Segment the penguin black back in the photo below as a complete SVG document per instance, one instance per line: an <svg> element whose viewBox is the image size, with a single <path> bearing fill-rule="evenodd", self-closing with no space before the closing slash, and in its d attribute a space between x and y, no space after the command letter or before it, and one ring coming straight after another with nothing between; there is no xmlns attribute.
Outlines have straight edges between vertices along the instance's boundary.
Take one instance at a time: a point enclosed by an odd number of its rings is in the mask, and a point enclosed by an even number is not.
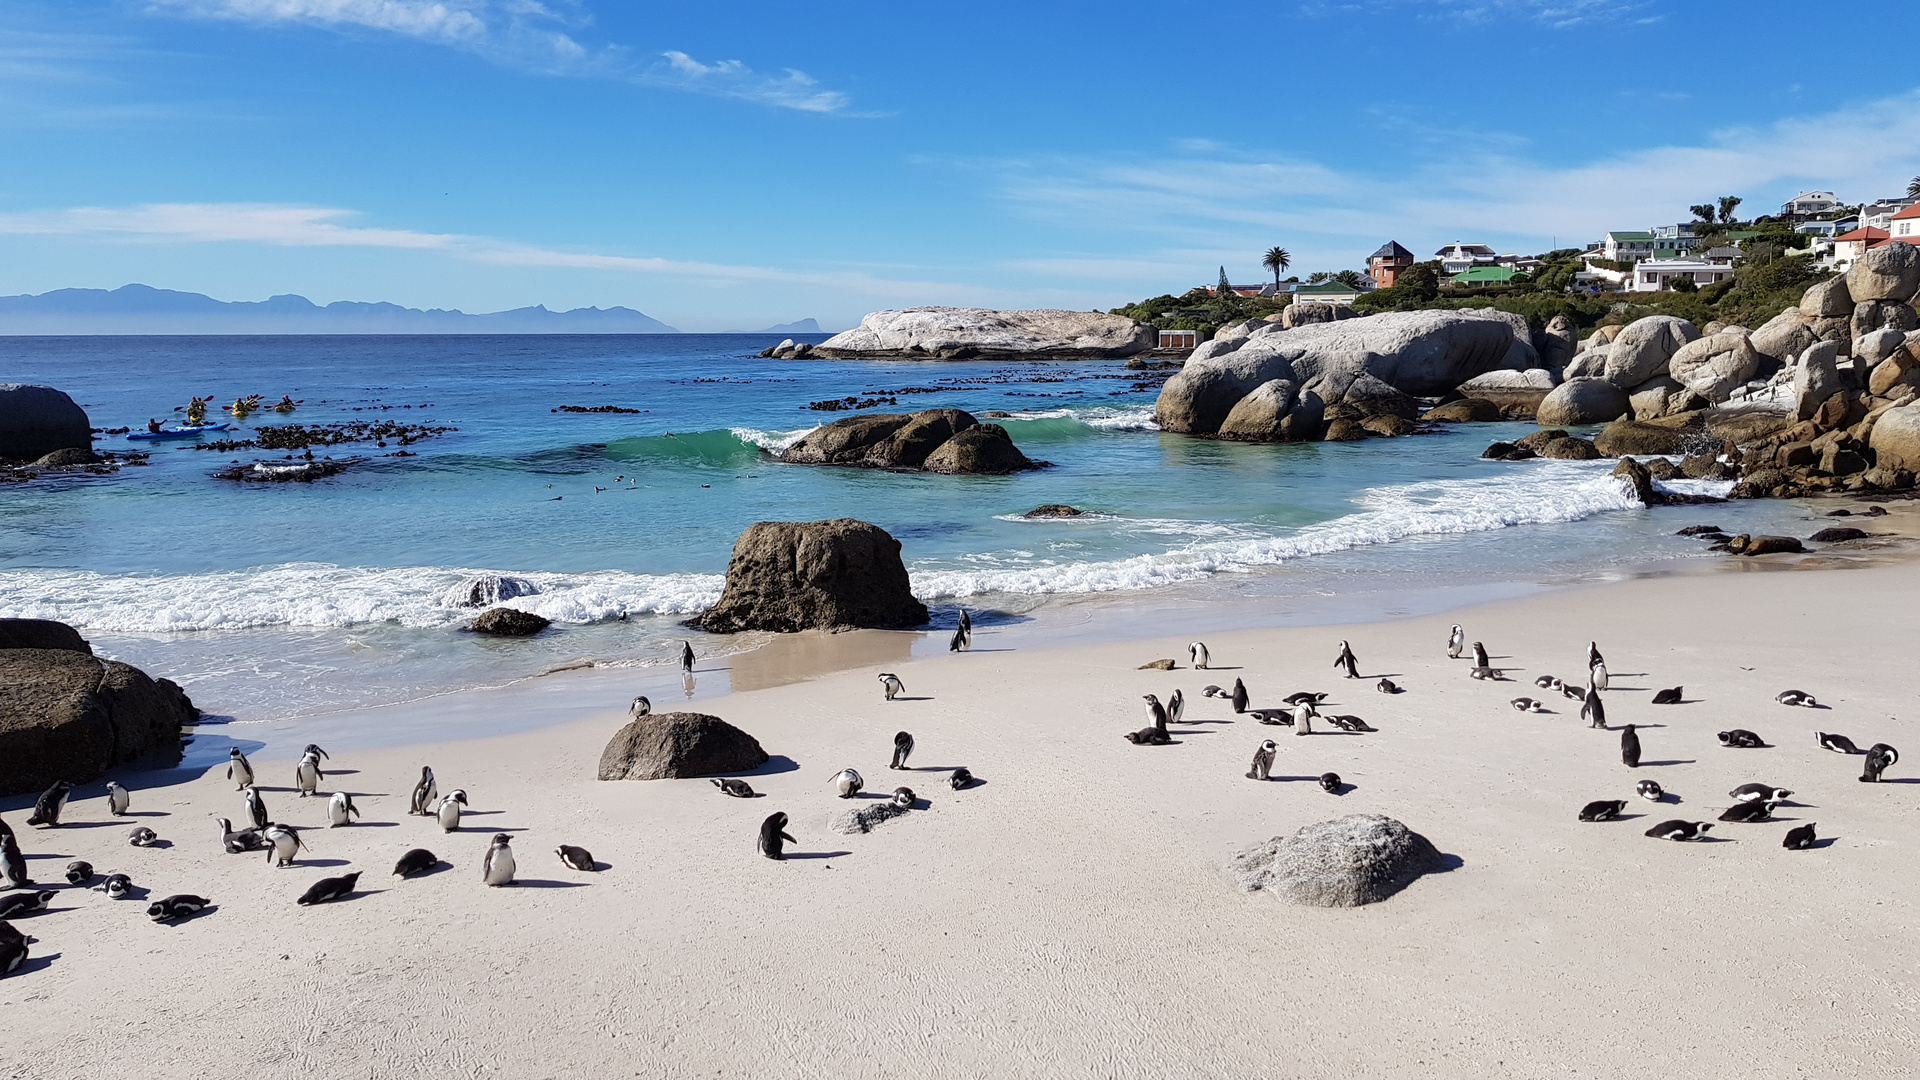
<svg viewBox="0 0 1920 1080"><path fill-rule="evenodd" d="M1641 744L1636 732L1636 725L1628 724L1622 729L1621 744L1621 754L1623 763L1632 768L1638 768L1641 760L1642 752Z"/></svg>
<svg viewBox="0 0 1920 1080"><path fill-rule="evenodd" d="M395 876L410 877L426 872L438 864L438 858L431 852L422 848L416 848L408 851L397 861L393 872Z"/></svg>
<svg viewBox="0 0 1920 1080"><path fill-rule="evenodd" d="M962 790L974 783L974 778L969 769L965 767L959 767L954 770L949 779L950 787L956 791Z"/></svg>
<svg viewBox="0 0 1920 1080"><path fill-rule="evenodd" d="M906 762L914 747L914 738L909 732L901 731L896 734L893 741L894 749L890 768L897 770L906 768Z"/></svg>
<svg viewBox="0 0 1920 1080"><path fill-rule="evenodd" d="M758 849L766 858L774 860L784 860L784 843L797 842L792 837L784 832L788 822L788 815L782 812L776 812L765 819L760 827L758 839Z"/></svg>

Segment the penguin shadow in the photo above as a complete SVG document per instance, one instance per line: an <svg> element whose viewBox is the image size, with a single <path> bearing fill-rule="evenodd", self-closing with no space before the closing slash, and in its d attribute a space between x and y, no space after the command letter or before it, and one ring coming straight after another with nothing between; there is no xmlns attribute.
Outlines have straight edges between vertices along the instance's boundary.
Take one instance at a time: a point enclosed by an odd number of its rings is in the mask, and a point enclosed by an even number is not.
<svg viewBox="0 0 1920 1080"><path fill-rule="evenodd" d="M129 811L119 816L125 818L164 817L170 816L167 812L159 811Z"/></svg>
<svg viewBox="0 0 1920 1080"><path fill-rule="evenodd" d="M1913 784L1920 783L1920 778L1882 778L1878 783L1889 784Z"/></svg>
<svg viewBox="0 0 1920 1080"><path fill-rule="evenodd" d="M785 755L771 755L765 763L755 769L714 774L721 777L744 777L769 775L797 771L800 767L798 762Z"/></svg>
<svg viewBox="0 0 1920 1080"><path fill-rule="evenodd" d="M935 700L931 695L898 695L891 699L893 702L916 701L924 701Z"/></svg>
<svg viewBox="0 0 1920 1080"><path fill-rule="evenodd" d="M804 860L831 859L853 854L847 850L812 852L790 852L784 853L784 860Z"/></svg>
<svg viewBox="0 0 1920 1080"><path fill-rule="evenodd" d="M320 859L302 858L294 866L318 868L343 866L350 865L350 861L342 859Z"/></svg>
<svg viewBox="0 0 1920 1080"><path fill-rule="evenodd" d="M1837 841L1837 837L1818 837L1810 846L1811 849L1823 849L1831 846Z"/></svg>
<svg viewBox="0 0 1920 1080"><path fill-rule="evenodd" d="M1222 724L1233 724L1235 719L1227 718L1203 719L1188 719L1184 718L1177 723L1184 726L1189 725ZM1206 733L1204 732L1192 732L1195 733Z"/></svg>
<svg viewBox="0 0 1920 1080"><path fill-rule="evenodd" d="M172 848L174 845L172 841L165 839L158 839L145 846L152 849L165 849Z"/></svg>
<svg viewBox="0 0 1920 1080"><path fill-rule="evenodd" d="M345 828L388 827L397 827L399 823L394 821L359 821L355 820L349 826L339 826Z"/></svg>
<svg viewBox="0 0 1920 1080"><path fill-rule="evenodd" d="M347 769L327 768L322 771L328 776L357 775L361 770L353 769Z"/></svg>
<svg viewBox="0 0 1920 1080"><path fill-rule="evenodd" d="M544 889L571 888L587 887L592 883L573 881L563 881L548 879L515 878L514 886L521 888Z"/></svg>
<svg viewBox="0 0 1920 1080"><path fill-rule="evenodd" d="M12 974L16 976L46 969L51 966L53 962L61 957L61 952L41 955L30 956L17 967Z"/></svg>
<svg viewBox="0 0 1920 1080"><path fill-rule="evenodd" d="M1639 767L1658 767L1682 765L1696 763L1696 759L1670 759L1668 760L1642 761Z"/></svg>
<svg viewBox="0 0 1920 1080"><path fill-rule="evenodd" d="M503 814L507 812L504 810L477 810L467 809L462 811L462 817L483 816L489 816Z"/></svg>
<svg viewBox="0 0 1920 1080"><path fill-rule="evenodd" d="M162 922L161 926L177 926L196 921L206 915L219 910L219 905L210 904L191 914Z"/></svg>
<svg viewBox="0 0 1920 1080"><path fill-rule="evenodd" d="M23 853L26 860L70 860L76 857L68 854L44 853Z"/></svg>
<svg viewBox="0 0 1920 1080"><path fill-rule="evenodd" d="M111 827L122 825L123 821L114 819L95 821L66 821L57 826L42 827L42 831L49 831L53 829L88 829L104 827Z"/></svg>
<svg viewBox="0 0 1920 1080"><path fill-rule="evenodd" d="M346 903L356 901L369 896L377 895L388 890L384 889L356 889L354 891L324 902L329 905Z"/></svg>
<svg viewBox="0 0 1920 1080"><path fill-rule="evenodd" d="M1205 668L1194 668L1188 670L1205 671L1231 671L1244 670L1245 668L1239 665L1210 665Z"/></svg>

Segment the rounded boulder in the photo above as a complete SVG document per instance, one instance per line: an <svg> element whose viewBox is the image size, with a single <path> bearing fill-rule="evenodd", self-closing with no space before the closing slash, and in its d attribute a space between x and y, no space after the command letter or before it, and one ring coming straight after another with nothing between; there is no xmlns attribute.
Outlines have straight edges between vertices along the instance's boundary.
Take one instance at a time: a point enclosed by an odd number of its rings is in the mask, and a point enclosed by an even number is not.
<svg viewBox="0 0 1920 1080"><path fill-rule="evenodd" d="M1442 869L1442 856L1428 840L1393 818L1375 814L1357 814L1305 826L1291 836L1275 838L1235 855L1231 867L1243 890L1271 892L1290 903L1319 907L1355 907L1387 899L1423 874Z"/></svg>
<svg viewBox="0 0 1920 1080"><path fill-rule="evenodd" d="M620 728L606 745L598 765L597 778L604 781L698 777L750 771L767 763L769 756L754 737L717 717L693 712L668 712L638 717Z"/></svg>
<svg viewBox="0 0 1920 1080"><path fill-rule="evenodd" d="M1609 422L1627 414L1631 408L1628 396L1621 387L1604 378L1574 378L1555 388L1541 401L1536 417L1542 427L1584 425Z"/></svg>

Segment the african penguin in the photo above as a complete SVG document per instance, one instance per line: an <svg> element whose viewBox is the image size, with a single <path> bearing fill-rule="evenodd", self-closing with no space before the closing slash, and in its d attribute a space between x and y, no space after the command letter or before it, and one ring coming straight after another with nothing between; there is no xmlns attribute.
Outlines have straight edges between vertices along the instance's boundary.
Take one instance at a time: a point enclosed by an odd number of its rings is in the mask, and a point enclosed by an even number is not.
<svg viewBox="0 0 1920 1080"><path fill-rule="evenodd" d="M153 846L158 840L157 834L150 828L141 826L133 829L129 834L128 841L132 846L141 847Z"/></svg>
<svg viewBox="0 0 1920 1080"><path fill-rule="evenodd" d="M1474 663L1477 668L1490 668L1490 657L1482 642L1477 641L1472 644L1472 649L1474 656Z"/></svg>
<svg viewBox="0 0 1920 1080"><path fill-rule="evenodd" d="M1350 647L1349 642L1344 639L1338 642L1339 650L1333 665L1336 670L1344 667L1347 678L1359 678L1356 658Z"/></svg>
<svg viewBox="0 0 1920 1080"><path fill-rule="evenodd" d="M786 813L774 813L765 819L760 826L757 841L757 848L764 857L774 860L784 860L784 843L798 843L795 839L784 831L789 819Z"/></svg>
<svg viewBox="0 0 1920 1080"><path fill-rule="evenodd" d="M1293 723L1295 736L1311 735L1311 719L1318 714L1314 703L1310 701L1303 701L1295 706L1293 712Z"/></svg>
<svg viewBox="0 0 1920 1080"><path fill-rule="evenodd" d="M1221 686L1210 684L1202 689L1202 696L1205 698L1225 698L1229 696Z"/></svg>
<svg viewBox="0 0 1920 1080"><path fill-rule="evenodd" d="M965 767L955 768L949 778L949 782L952 789L956 791L962 790L974 783L974 778L969 769Z"/></svg>
<svg viewBox="0 0 1920 1080"><path fill-rule="evenodd" d="M1330 694L1323 692L1315 692L1301 691L1287 695L1283 700L1288 706L1296 706L1302 703L1309 703L1317 705L1326 699Z"/></svg>
<svg viewBox="0 0 1920 1080"><path fill-rule="evenodd" d="M426 816L433 813L437 803L437 782L430 767L422 766L421 777L414 787L410 800L409 814Z"/></svg>
<svg viewBox="0 0 1920 1080"><path fill-rule="evenodd" d="M69 863L65 869L65 877L69 884L79 886L87 885L96 875L92 864L85 861L77 860Z"/></svg>
<svg viewBox="0 0 1920 1080"><path fill-rule="evenodd" d="M1681 703L1683 696L1683 687L1677 686L1672 688L1664 689L1657 691L1652 700L1652 704L1659 705L1668 705Z"/></svg>
<svg viewBox="0 0 1920 1080"><path fill-rule="evenodd" d="M57 894L51 890L42 890L34 892L17 892L0 897L0 919L8 919L46 909Z"/></svg>
<svg viewBox="0 0 1920 1080"><path fill-rule="evenodd" d="M211 902L206 898L190 894L174 894L152 903L147 910L147 915L156 922L170 921L191 916L205 909Z"/></svg>
<svg viewBox="0 0 1920 1080"><path fill-rule="evenodd" d="M360 872L353 872L345 875L320 879L311 886L296 900L296 905L309 906L330 902L347 896L355 891Z"/></svg>
<svg viewBox="0 0 1920 1080"><path fill-rule="evenodd" d="M268 846L267 861L277 868L283 868L293 865L298 852L306 847L294 827L281 824L274 824L265 829L265 839Z"/></svg>
<svg viewBox="0 0 1920 1080"><path fill-rule="evenodd" d="M905 769L907 760L914 747L914 740L912 735L905 731L900 731L895 736L893 742L893 753L890 765L891 769L898 770Z"/></svg>
<svg viewBox="0 0 1920 1080"><path fill-rule="evenodd" d="M1191 665L1194 669L1203 670L1208 668L1210 661L1210 656L1208 648L1203 642L1195 641L1189 644L1189 650Z"/></svg>
<svg viewBox="0 0 1920 1080"><path fill-rule="evenodd" d="M134 889L131 879L127 874L115 872L108 875L99 884L92 887L93 891L101 891L113 899L121 899L130 894Z"/></svg>
<svg viewBox="0 0 1920 1080"><path fill-rule="evenodd" d="M297 765L295 779L299 797L305 798L317 793L317 785L323 774L319 767L319 756L312 753L306 753Z"/></svg>
<svg viewBox="0 0 1920 1080"><path fill-rule="evenodd" d="M253 783L254 775L249 762L238 747L231 747L227 776L236 783L236 790L242 790Z"/></svg>
<svg viewBox="0 0 1920 1080"><path fill-rule="evenodd" d="M1246 775L1250 779L1265 781L1269 779L1271 768L1277 752L1277 744L1272 740L1266 740L1259 745L1253 757L1251 769Z"/></svg>
<svg viewBox="0 0 1920 1080"><path fill-rule="evenodd" d="M723 793L730 796L740 798L753 798L755 794L752 788L744 781L732 778L714 778L710 781Z"/></svg>
<svg viewBox="0 0 1920 1080"><path fill-rule="evenodd" d="M463 809L468 803L467 796L463 789L455 789L442 798L435 810L434 817L444 832L453 832L459 828Z"/></svg>
<svg viewBox="0 0 1920 1080"><path fill-rule="evenodd" d="M878 678L883 687L885 701L894 701L898 695L905 691L904 685L894 673L878 673Z"/></svg>
<svg viewBox="0 0 1920 1080"><path fill-rule="evenodd" d="M1450 659L1458 659L1461 655L1465 645L1464 632L1462 627L1458 624L1454 624L1451 628L1448 641L1447 654Z"/></svg>
<svg viewBox="0 0 1920 1080"><path fill-rule="evenodd" d="M1782 802L1791 797L1793 791L1760 783L1746 783L1729 791L1729 796L1741 802L1763 801Z"/></svg>
<svg viewBox="0 0 1920 1080"><path fill-rule="evenodd" d="M1774 803L1766 801L1735 802L1718 816L1721 821L1746 823L1765 822L1771 820Z"/></svg>
<svg viewBox="0 0 1920 1080"><path fill-rule="evenodd" d="M1324 718L1335 727L1343 731L1359 733L1377 732L1360 717L1350 714L1325 714Z"/></svg>
<svg viewBox="0 0 1920 1080"><path fill-rule="evenodd" d="M1343 781L1337 773L1331 772L1325 772L1318 779L1318 784L1323 790L1331 794L1341 794L1343 787Z"/></svg>
<svg viewBox="0 0 1920 1080"><path fill-rule="evenodd" d="M1559 682L1553 675L1542 675L1533 682L1535 686L1542 689L1556 689Z"/></svg>
<svg viewBox="0 0 1920 1080"><path fill-rule="evenodd" d="M115 816L125 816L128 812L130 805L130 793L114 781L110 780L106 782L107 793L110 812Z"/></svg>
<svg viewBox="0 0 1920 1080"><path fill-rule="evenodd" d="M1168 745L1171 740L1166 726L1167 720L1165 709L1158 700L1156 695L1147 694L1142 696L1146 702L1149 718L1152 722L1149 727L1126 733L1124 737L1136 745Z"/></svg>
<svg viewBox="0 0 1920 1080"><path fill-rule="evenodd" d="M1243 682L1240 678L1236 677L1231 696L1231 701L1235 714L1244 714L1247 710L1249 702L1249 696Z"/></svg>
<svg viewBox="0 0 1920 1080"><path fill-rule="evenodd" d="M695 655L690 643L683 640L680 661L684 673L692 673L694 669Z"/></svg>
<svg viewBox="0 0 1920 1080"><path fill-rule="evenodd" d="M1717 737L1722 745L1729 748L1761 748L1766 745L1756 733L1743 729L1734 729L1717 733Z"/></svg>
<svg viewBox="0 0 1920 1080"><path fill-rule="evenodd" d="M1578 820L1584 822L1596 822L1612 820L1616 818L1624 811L1626 804L1625 800L1602 800L1587 803L1578 814Z"/></svg>
<svg viewBox="0 0 1920 1080"><path fill-rule="evenodd" d="M1790 850L1806 850L1812 848L1816 840L1815 823L1808 823L1791 829L1787 832L1783 841L1783 847Z"/></svg>
<svg viewBox="0 0 1920 1080"><path fill-rule="evenodd" d="M27 819L26 824L56 827L60 826L60 818L72 789L72 784L64 779L56 782L38 798L32 815Z"/></svg>
<svg viewBox="0 0 1920 1080"><path fill-rule="evenodd" d="M340 791L333 793L329 801L329 817L330 827L344 826L350 824L352 819L358 816L360 812L347 792Z"/></svg>
<svg viewBox="0 0 1920 1080"><path fill-rule="evenodd" d="M1609 674L1605 664L1598 664L1590 669L1589 678L1589 690L1596 689L1604 690L1608 689L1609 679Z"/></svg>
<svg viewBox="0 0 1920 1080"><path fill-rule="evenodd" d="M911 809L917 797L911 788L902 786L895 788L889 800L894 807L901 809Z"/></svg>
<svg viewBox="0 0 1920 1080"><path fill-rule="evenodd" d="M1404 690L1389 679L1382 678L1376 685L1376 691L1387 694L1399 694Z"/></svg>
<svg viewBox="0 0 1920 1080"><path fill-rule="evenodd" d="M265 806L264 801L256 786L250 785L245 788L244 797L248 815L255 828L264 830L271 822L270 816Z"/></svg>
<svg viewBox="0 0 1920 1080"><path fill-rule="evenodd" d="M12 889L25 887L32 884L25 858L15 838L9 834L0 837L0 888Z"/></svg>
<svg viewBox="0 0 1920 1080"><path fill-rule="evenodd" d="M577 871L593 871L598 868L592 854L582 847L564 844L555 849L564 867Z"/></svg>
<svg viewBox="0 0 1920 1080"><path fill-rule="evenodd" d="M1621 755L1623 763L1632 768L1639 768L1642 752L1641 744L1636 732L1636 725L1628 724L1622 729L1621 742Z"/></svg>
<svg viewBox="0 0 1920 1080"><path fill-rule="evenodd" d="M1573 700L1585 701L1587 694L1585 690L1576 685L1562 682L1559 687L1564 697Z"/></svg>
<svg viewBox="0 0 1920 1080"><path fill-rule="evenodd" d="M1179 723L1184 712L1184 693L1177 687L1171 694L1166 705L1167 714L1169 723Z"/></svg>
<svg viewBox="0 0 1920 1080"><path fill-rule="evenodd" d="M1813 696L1803 691L1795 690L1786 690L1776 696L1776 701L1781 704L1791 706L1817 708L1818 704Z"/></svg>
<svg viewBox="0 0 1920 1080"><path fill-rule="evenodd" d="M1663 801L1665 793L1662 787L1656 780L1642 780L1636 786L1636 793L1639 797L1655 802Z"/></svg>
<svg viewBox="0 0 1920 1080"><path fill-rule="evenodd" d="M862 790L864 783L863 778L855 769L847 768L836 774L832 781L834 787L839 797L844 799L851 798Z"/></svg>
<svg viewBox="0 0 1920 1080"><path fill-rule="evenodd" d="M1588 720L1590 728L1603 728L1607 726L1604 704L1599 692L1592 692L1583 696L1580 714L1582 718Z"/></svg>
<svg viewBox="0 0 1920 1080"><path fill-rule="evenodd" d="M225 851L230 854L237 854L260 849L266 843L262 830L256 827L237 832L233 830L230 819L215 817L220 828L222 844Z"/></svg>
<svg viewBox="0 0 1920 1080"><path fill-rule="evenodd" d="M0 976L15 973L24 963L29 955L29 948L24 939L8 936L0 939ZM0 927L9 927L5 922L0 922Z"/></svg>
<svg viewBox="0 0 1920 1080"><path fill-rule="evenodd" d="M1820 732L1816 732L1818 742L1821 747L1830 751L1843 754L1856 754L1861 752L1857 746L1847 737L1843 735Z"/></svg>
<svg viewBox="0 0 1920 1080"><path fill-rule="evenodd" d="M631 718L637 719L651 714L652 710L650 701L645 695L634 697L630 705L629 713Z"/></svg>
<svg viewBox="0 0 1920 1080"><path fill-rule="evenodd" d="M1888 744L1877 743L1866 752L1863 772L1859 780L1863 782L1880 782L1883 772L1898 760L1897 751Z"/></svg>
<svg viewBox="0 0 1920 1080"><path fill-rule="evenodd" d="M309 743L303 748L302 755L311 754L323 759L330 759L330 755L316 744Z"/></svg>
<svg viewBox="0 0 1920 1080"><path fill-rule="evenodd" d="M1663 822L1647 830L1645 834L1650 837L1680 841L1689 841L1703 838L1712 826L1709 822L1691 822L1676 819Z"/></svg>
<svg viewBox="0 0 1920 1080"><path fill-rule="evenodd" d="M1596 641L1590 641L1590 646L1588 660L1590 670L1604 664L1604 659L1600 651L1598 650Z"/></svg>
<svg viewBox="0 0 1920 1080"><path fill-rule="evenodd" d="M513 885L516 871L515 861L510 846L511 837L504 833L494 834L483 860L482 873L484 883L489 886Z"/></svg>
<svg viewBox="0 0 1920 1080"><path fill-rule="evenodd" d="M437 857L427 849L416 848L408 851L397 861L393 872L393 876L410 877L432 869L438 862Z"/></svg>
<svg viewBox="0 0 1920 1080"><path fill-rule="evenodd" d="M1518 697L1509 702L1511 707L1518 711L1540 713L1547 711L1543 703L1535 699L1524 697Z"/></svg>

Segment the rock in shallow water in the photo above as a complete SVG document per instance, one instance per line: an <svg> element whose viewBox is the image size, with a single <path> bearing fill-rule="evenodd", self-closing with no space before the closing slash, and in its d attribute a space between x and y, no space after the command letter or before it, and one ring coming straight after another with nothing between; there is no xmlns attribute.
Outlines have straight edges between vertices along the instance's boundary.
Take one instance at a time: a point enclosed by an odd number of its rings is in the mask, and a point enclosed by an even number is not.
<svg viewBox="0 0 1920 1080"><path fill-rule="evenodd" d="M719 634L756 629L791 633L799 630L860 628L903 629L922 625L929 619L926 606L913 597L898 541L876 526L849 518L807 523L761 522L750 526L736 542L729 563L724 591L718 603L693 621L702 628Z"/></svg>
<svg viewBox="0 0 1920 1080"><path fill-rule="evenodd" d="M482 613L470 627L473 632L487 635L520 637L535 635L550 625L550 620L533 613L497 606Z"/></svg>
<svg viewBox="0 0 1920 1080"><path fill-rule="evenodd" d="M137 762L152 767L169 766L179 761L181 727L199 719L199 711L177 685L166 679L155 680L130 665L96 658L70 648L0 648L0 795L38 793L59 779L79 783L91 782L108 768Z"/></svg>
<svg viewBox="0 0 1920 1080"><path fill-rule="evenodd" d="M1356 814L1303 827L1290 837L1278 837L1237 854L1230 865L1243 890L1272 892L1291 903L1323 907L1353 907L1385 900L1421 875L1441 868L1441 856L1429 841L1393 818L1372 814Z"/></svg>

